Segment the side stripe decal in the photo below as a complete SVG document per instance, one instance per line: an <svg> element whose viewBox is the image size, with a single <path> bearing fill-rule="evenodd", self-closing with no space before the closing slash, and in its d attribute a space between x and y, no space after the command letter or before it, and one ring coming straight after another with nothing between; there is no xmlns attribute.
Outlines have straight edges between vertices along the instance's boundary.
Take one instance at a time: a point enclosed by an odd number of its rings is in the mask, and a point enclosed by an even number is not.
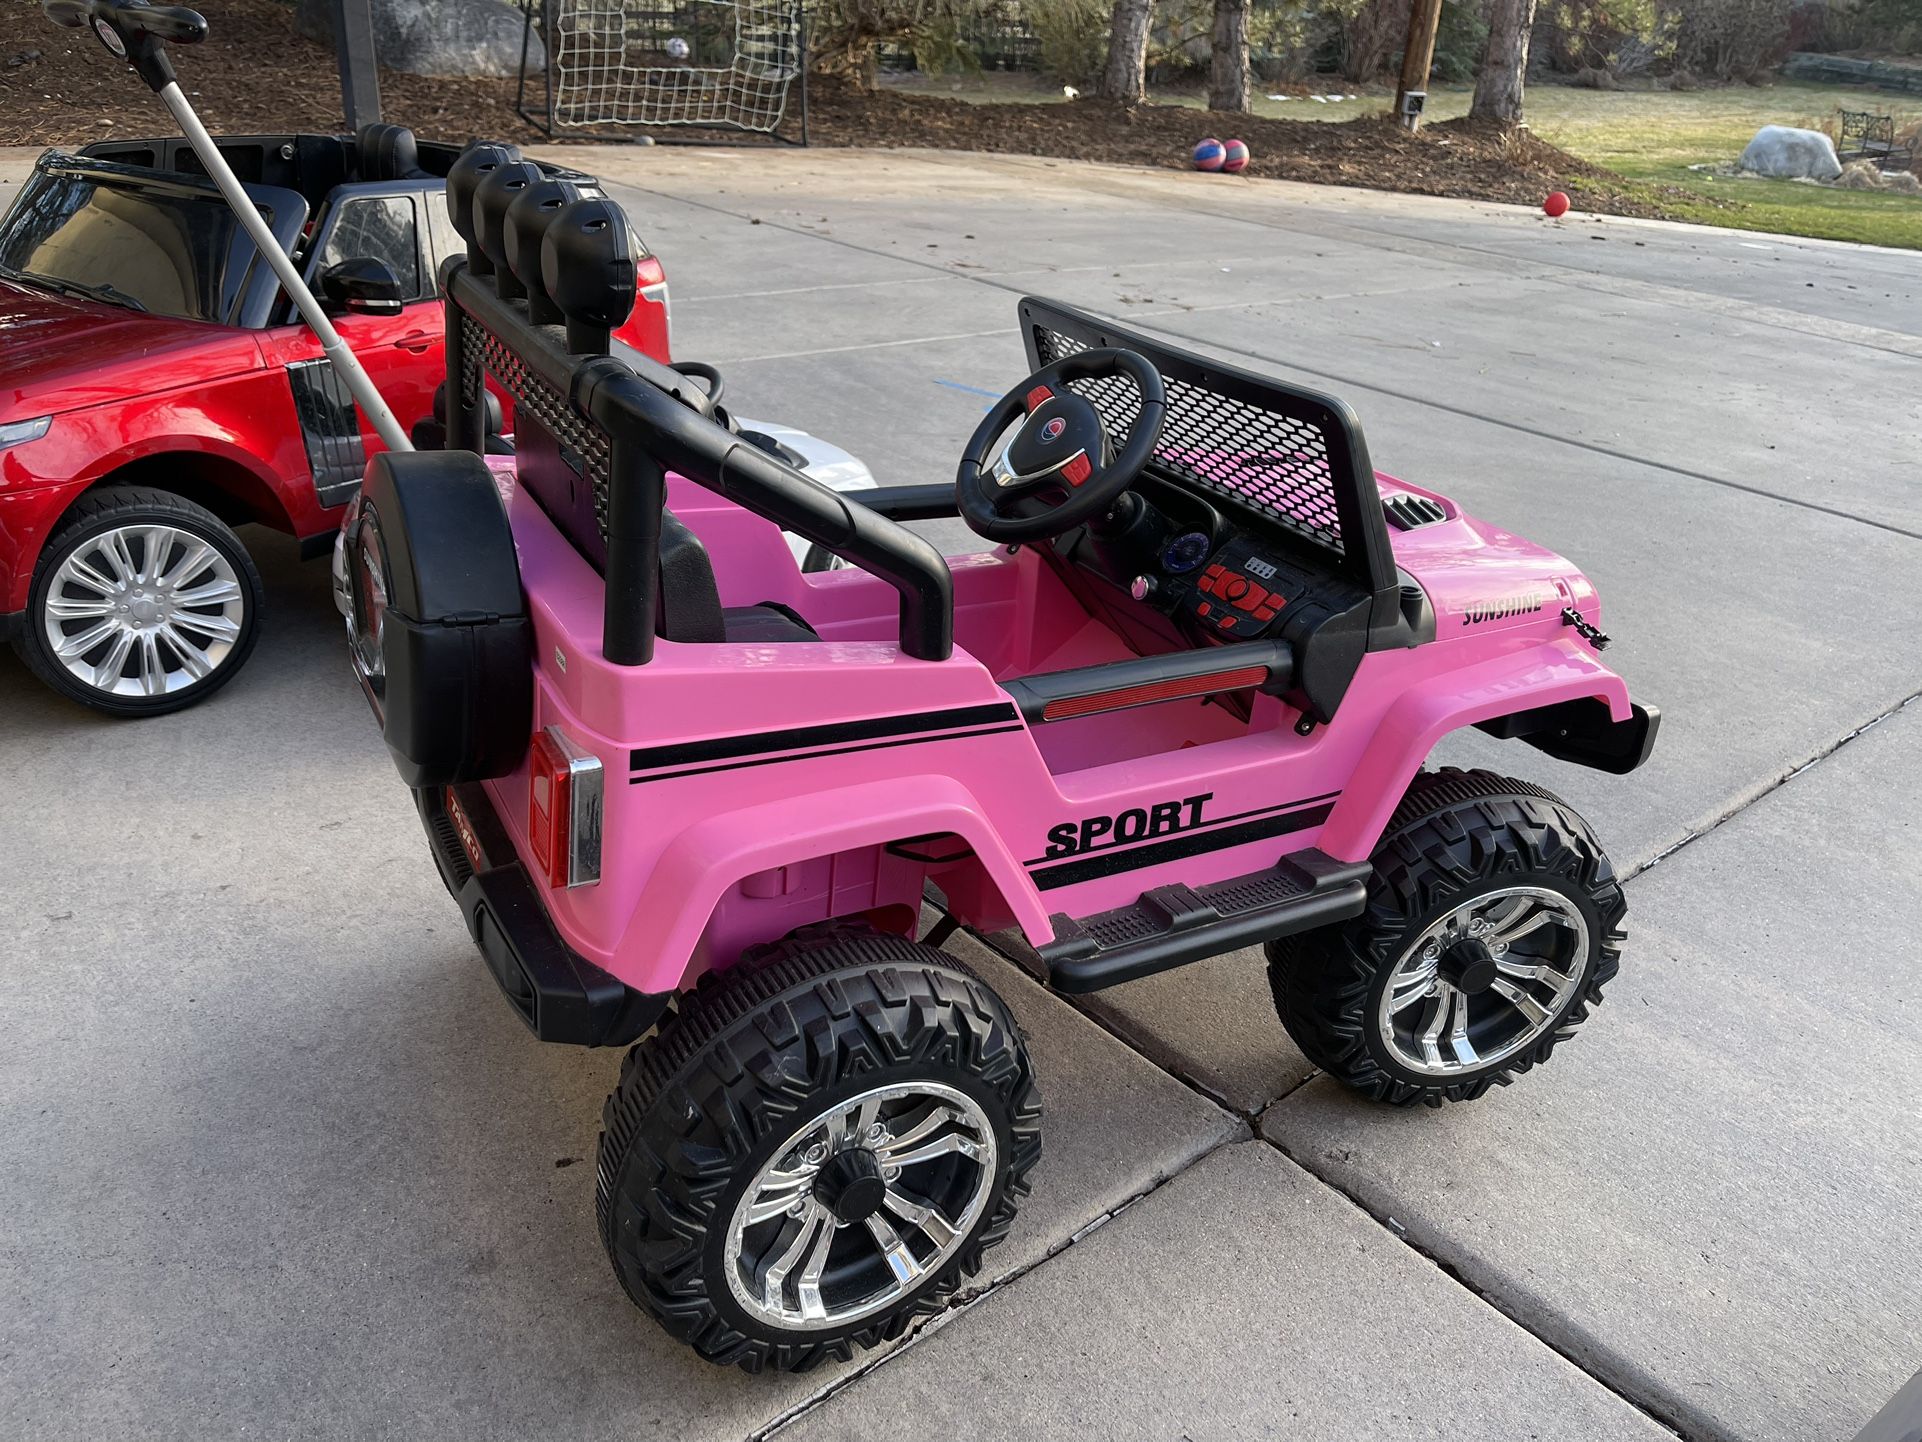
<svg viewBox="0 0 1922 1442"><path fill-rule="evenodd" d="M735 764L767 764L775 761L805 759L803 755L767 754L802 752L811 757L843 750L876 749L854 744L887 738L940 739L928 733L999 724L1004 729L1018 729L1019 717L1013 703L1001 703L863 719L858 721L773 730L649 748L634 748L629 761L634 771L650 771L660 768L681 768L671 774L687 774L687 768L727 769L700 763L728 762L740 758L756 758ZM654 775L643 779L665 779Z"/></svg>
<svg viewBox="0 0 1922 1442"><path fill-rule="evenodd" d="M1111 847L1056 864L1030 870L1030 878L1039 890L1045 891L1103 877L1312 828L1323 823L1333 811L1333 802L1327 801L1242 823L1190 831L1156 842L1125 849Z"/></svg>

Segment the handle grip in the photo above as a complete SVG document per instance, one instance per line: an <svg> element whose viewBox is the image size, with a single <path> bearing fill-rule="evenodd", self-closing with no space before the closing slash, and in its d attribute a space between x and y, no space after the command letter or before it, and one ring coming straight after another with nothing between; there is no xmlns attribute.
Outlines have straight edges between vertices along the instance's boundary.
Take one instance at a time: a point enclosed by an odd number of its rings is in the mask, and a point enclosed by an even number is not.
<svg viewBox="0 0 1922 1442"><path fill-rule="evenodd" d="M43 0L43 10L54 22L68 28L91 27L109 51L131 63L146 84L157 92L175 78L164 49L164 43L193 44L206 39L208 23L198 12L184 7L148 4L145 0Z"/></svg>

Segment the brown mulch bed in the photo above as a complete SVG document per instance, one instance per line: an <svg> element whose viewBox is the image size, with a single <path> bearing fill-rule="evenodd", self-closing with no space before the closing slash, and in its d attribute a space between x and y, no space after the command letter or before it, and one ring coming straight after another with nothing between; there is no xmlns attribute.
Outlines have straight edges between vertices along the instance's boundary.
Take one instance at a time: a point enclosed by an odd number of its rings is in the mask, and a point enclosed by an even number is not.
<svg viewBox="0 0 1922 1442"><path fill-rule="evenodd" d="M1323 123L1222 115L1158 104L1127 111L1090 98L1062 104L977 103L816 81L810 109L811 139L819 145L954 148L1182 169L1198 137L1231 132L1251 146L1250 176L1529 204L1556 188L1568 190L1580 207L1626 215L1663 216L1658 190L1628 183L1529 135L1463 121L1435 124L1412 136L1382 118ZM183 86L215 133L337 130L342 122L333 51L295 33L292 7L283 0L222 0L209 6L210 38L176 58ZM78 144L113 137L172 133L174 127L160 104L86 32L56 28L33 3L9 0L0 11L0 145ZM381 71L384 116L434 138L536 141L541 135L514 112L514 80L428 78Z"/></svg>
<svg viewBox="0 0 1922 1442"><path fill-rule="evenodd" d="M967 149L1184 169L1195 141L1208 135L1243 139L1250 148L1249 176L1538 205L1550 190L1565 189L1584 207L1659 218L1665 213L1611 172L1580 160L1529 134L1462 119L1438 123L1411 135L1381 116L1334 123L1214 114L1178 105L1149 105L1128 111L1093 98L1058 104L985 104L817 83L810 112L812 139L820 144Z"/></svg>
<svg viewBox="0 0 1922 1442"><path fill-rule="evenodd" d="M174 51L180 82L211 132L220 133L338 132L345 125L334 50L296 33L292 5L275 0L204 0L211 33L203 44ZM5 0L0 12L0 145L76 145L103 139L175 134L178 130L160 102L87 31L62 29L47 19L33 0ZM515 81L507 79L428 78L381 70L383 118L409 125L424 136L535 141L542 137L514 112Z"/></svg>

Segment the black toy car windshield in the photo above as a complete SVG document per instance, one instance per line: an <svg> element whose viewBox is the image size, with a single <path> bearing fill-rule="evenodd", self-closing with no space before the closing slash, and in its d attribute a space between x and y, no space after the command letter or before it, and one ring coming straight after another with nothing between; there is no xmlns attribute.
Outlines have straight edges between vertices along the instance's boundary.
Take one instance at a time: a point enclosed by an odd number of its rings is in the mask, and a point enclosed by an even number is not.
<svg viewBox="0 0 1922 1442"><path fill-rule="evenodd" d="M158 315L225 324L241 324L259 271L255 248L214 188L196 183L157 182L151 175L55 157L39 165L0 230L0 272L17 281ZM262 198L270 227L284 224L271 195ZM290 195L301 215L292 220L297 228L306 208Z"/></svg>

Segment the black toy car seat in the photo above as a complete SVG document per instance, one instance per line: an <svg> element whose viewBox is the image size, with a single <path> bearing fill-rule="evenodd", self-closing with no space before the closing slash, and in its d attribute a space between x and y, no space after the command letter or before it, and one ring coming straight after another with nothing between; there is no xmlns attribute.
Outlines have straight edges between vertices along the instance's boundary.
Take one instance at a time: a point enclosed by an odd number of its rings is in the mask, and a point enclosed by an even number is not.
<svg viewBox="0 0 1922 1442"><path fill-rule="evenodd" d="M417 140L411 129L394 124L371 123L361 127L355 136L356 172L361 181L394 181L432 178L421 166Z"/></svg>

